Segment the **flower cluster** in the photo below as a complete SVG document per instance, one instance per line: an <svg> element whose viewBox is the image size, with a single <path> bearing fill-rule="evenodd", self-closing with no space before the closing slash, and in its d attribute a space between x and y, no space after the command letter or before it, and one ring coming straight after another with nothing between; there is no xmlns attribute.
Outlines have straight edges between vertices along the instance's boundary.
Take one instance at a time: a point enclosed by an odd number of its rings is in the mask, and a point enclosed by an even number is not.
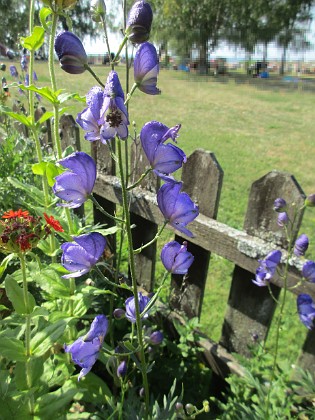
<svg viewBox="0 0 315 420"><path fill-rule="evenodd" d="M61 225L53 216L49 216L44 212L45 223L43 224L41 216L37 217L30 215L28 211L20 209L16 211L10 210L4 213L0 222L0 248L2 252L9 253L13 252L16 253L28 251L37 246L39 240L44 239L51 233L51 229L61 232L64 230Z"/></svg>

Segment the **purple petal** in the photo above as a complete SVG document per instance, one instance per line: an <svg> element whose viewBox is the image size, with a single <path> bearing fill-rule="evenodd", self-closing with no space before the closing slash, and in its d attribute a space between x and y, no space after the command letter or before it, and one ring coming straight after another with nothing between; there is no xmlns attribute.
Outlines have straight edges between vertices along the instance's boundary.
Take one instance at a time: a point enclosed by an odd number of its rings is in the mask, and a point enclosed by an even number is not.
<svg viewBox="0 0 315 420"><path fill-rule="evenodd" d="M302 274L305 279L311 282L315 282L315 262L313 261L308 261L303 265L302 270Z"/></svg>
<svg viewBox="0 0 315 420"><path fill-rule="evenodd" d="M182 186L182 182L177 182L175 183L167 183L163 185L158 191L157 195L157 199L158 205L161 211L165 218L165 219L169 220L174 212L174 210L177 200L179 194Z"/></svg>
<svg viewBox="0 0 315 420"><path fill-rule="evenodd" d="M162 173L167 174L173 173L178 169L182 167L183 163L187 160L184 152L180 149L172 144L163 145L165 144L160 144L156 149L154 156L154 160L151 165L155 169Z"/></svg>
<svg viewBox="0 0 315 420"><path fill-rule="evenodd" d="M63 70L71 74L78 74L82 73L86 70L85 66L87 63L87 56L85 50L81 41L78 37L71 32L65 31L58 34L55 39L55 43L54 47Z"/></svg>
<svg viewBox="0 0 315 420"><path fill-rule="evenodd" d="M306 294L300 294L297 298L297 308L299 316L301 321L308 329L313 329L314 327L315 311L315 306L313 301L310 295Z"/></svg>
<svg viewBox="0 0 315 420"><path fill-rule="evenodd" d="M168 127L165 125L157 121L150 121L143 126L140 135L141 144L144 151L150 163L154 161L154 154L157 146L160 144L163 137L168 131Z"/></svg>
<svg viewBox="0 0 315 420"><path fill-rule="evenodd" d="M137 84L139 89L144 92L150 94L159 94L160 90L156 88L157 80L157 76L159 72L158 56L155 47L151 44L147 42L141 44L136 53L134 61L134 79Z"/></svg>
<svg viewBox="0 0 315 420"><path fill-rule="evenodd" d="M141 0L136 2L132 7L129 13L126 26L126 34L131 42L138 44L143 42L149 39L150 31L153 18L153 13L150 4L146 2Z"/></svg>
<svg viewBox="0 0 315 420"><path fill-rule="evenodd" d="M103 91L100 87L96 86L95 86L91 88L86 97L86 102L96 122L99 120L100 116L100 111L102 107L103 103Z"/></svg>
<svg viewBox="0 0 315 420"><path fill-rule="evenodd" d="M103 253L106 245L106 241L105 237L101 234L97 232L93 232L88 234L78 236L73 238L75 242L81 246L91 257L91 261L93 258L95 262L97 262Z"/></svg>

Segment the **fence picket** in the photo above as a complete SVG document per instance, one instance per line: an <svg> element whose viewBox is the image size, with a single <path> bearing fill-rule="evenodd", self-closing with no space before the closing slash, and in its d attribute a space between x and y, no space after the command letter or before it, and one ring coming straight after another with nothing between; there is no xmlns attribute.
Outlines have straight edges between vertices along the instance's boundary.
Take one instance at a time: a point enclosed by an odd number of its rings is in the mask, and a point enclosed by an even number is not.
<svg viewBox="0 0 315 420"><path fill-rule="evenodd" d="M267 288L259 287L252 283L254 275L250 272L236 265L234 270L226 314L222 330L220 343L231 352L237 352L244 355L249 355L248 347L253 341L253 337L258 337L260 341L266 339L276 305ZM250 194L247 212L244 225L244 230L254 236L262 237L267 240L273 242L277 248L276 244L285 246L284 237L276 223L277 218L273 209L273 203L276 198L281 197L289 203L296 203L300 208L303 204L305 198L302 191L292 175L273 171L253 183ZM271 287L273 294L276 298L280 295L281 288L272 283ZM302 219L302 215L297 219L296 235Z"/></svg>
<svg viewBox="0 0 315 420"><path fill-rule="evenodd" d="M200 213L212 218L216 219L223 178L223 171L213 153L205 151L201 149L198 149L188 157L187 162L183 167L182 174L183 188L198 205ZM194 261L189 270L189 274L185 280L182 275L172 275L172 294L171 303L172 307L181 310L190 318L200 316L210 257L210 252L206 250L197 244L188 241L188 249L194 256ZM179 243L183 243L183 238L176 234L175 238Z"/></svg>

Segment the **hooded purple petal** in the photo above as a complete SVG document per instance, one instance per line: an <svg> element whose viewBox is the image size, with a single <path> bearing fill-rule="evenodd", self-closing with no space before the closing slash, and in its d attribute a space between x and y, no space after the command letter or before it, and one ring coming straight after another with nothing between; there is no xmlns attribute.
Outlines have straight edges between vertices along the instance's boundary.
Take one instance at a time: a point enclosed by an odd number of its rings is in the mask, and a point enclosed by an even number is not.
<svg viewBox="0 0 315 420"><path fill-rule="evenodd" d="M299 316L301 321L308 329L313 329L314 327L315 311L315 305L313 300L311 296L307 294L300 294L297 298L297 308Z"/></svg>
<svg viewBox="0 0 315 420"><path fill-rule="evenodd" d="M176 274L187 274L189 268L193 262L194 258L192 254L187 251L187 242L185 242L181 246L177 241L173 241L166 244L163 248L161 252L161 260L166 269L170 272Z"/></svg>
<svg viewBox="0 0 315 420"><path fill-rule="evenodd" d="M155 47L151 44L147 42L141 44L137 51L135 55L134 62L134 80L137 84L139 89L145 93L153 95L159 94L162 92L156 87L157 83L157 78L159 71L159 67L158 56Z"/></svg>
<svg viewBox="0 0 315 420"><path fill-rule="evenodd" d="M128 298L125 302L126 311L125 315L128 320L133 323L137 322L136 321L135 299L133 296ZM144 295L140 292L138 292L138 296L140 313L142 313L146 306L150 300L150 298L149 297ZM143 319L146 319L148 316L148 312L147 312L143 315Z"/></svg>
<svg viewBox="0 0 315 420"><path fill-rule="evenodd" d="M299 236L299 237L296 241L294 247L294 254L297 256L304 256L306 251L307 251L309 244L309 240L307 236L308 235L303 234Z"/></svg>
<svg viewBox="0 0 315 420"><path fill-rule="evenodd" d="M78 74L83 73L86 69L87 60L87 56L85 50L81 41L78 37L71 32L65 31L58 34L55 39L55 43L54 47L60 63L62 69L68 73L73 74Z"/></svg>
<svg viewBox="0 0 315 420"><path fill-rule="evenodd" d="M309 261L305 262L302 268L302 274L304 278L308 281L313 282L315 282L315 262L313 261Z"/></svg>
<svg viewBox="0 0 315 420"><path fill-rule="evenodd" d="M99 232L93 232L91 233L74 237L74 242L67 242L61 245L61 248L63 252L61 260L61 264L72 273L62 276L65 278L78 277L88 272L97 262L103 254L106 244L106 240Z"/></svg>
<svg viewBox="0 0 315 420"><path fill-rule="evenodd" d="M153 17L153 13L150 4L146 2L141 0L136 2L132 7L129 13L126 26L126 34L131 42L137 44L147 41L149 39L150 33Z"/></svg>
<svg viewBox="0 0 315 420"><path fill-rule="evenodd" d="M261 287L266 286L270 283L270 279L272 278L276 271L276 269L281 260L282 255L281 251L277 250L274 250L269 253L264 260L259 260L260 265L259 266L256 271L256 276L254 281L252 282Z"/></svg>
<svg viewBox="0 0 315 420"><path fill-rule="evenodd" d="M104 338L107 332L108 328L108 321L105 315L98 315L94 320L91 325L89 332L84 336L79 337L73 344L64 346L65 352L70 353L72 358L73 362L80 366L82 369L79 375L78 380L79 380L89 372L93 366L99 356L99 352L103 344Z"/></svg>
<svg viewBox="0 0 315 420"><path fill-rule="evenodd" d="M96 178L96 165L92 157L83 152L76 152L59 161L59 164L73 172L66 172L60 175L55 178L56 182L53 187L54 194L67 202L61 205L73 208L79 207L86 200L93 190Z"/></svg>
<svg viewBox="0 0 315 420"><path fill-rule="evenodd" d="M10 73L12 77L16 77L17 79L18 75L18 71L15 65L11 65L10 68Z"/></svg>

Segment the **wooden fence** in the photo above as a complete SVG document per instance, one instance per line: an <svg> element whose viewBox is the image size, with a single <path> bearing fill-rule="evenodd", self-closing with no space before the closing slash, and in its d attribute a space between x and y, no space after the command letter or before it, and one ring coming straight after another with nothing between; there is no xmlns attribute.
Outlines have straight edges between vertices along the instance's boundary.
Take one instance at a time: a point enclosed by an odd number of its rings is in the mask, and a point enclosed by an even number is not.
<svg viewBox="0 0 315 420"><path fill-rule="evenodd" d="M168 320L181 319L181 313L189 318L200 316L209 266L211 253L217 254L235 264L231 280L226 312L222 328L222 334L218 344L203 334L196 344L203 349L204 359L216 375L224 378L231 372L241 374L242 369L231 354L234 352L248 356L254 333L263 341L267 336L276 307L267 287L259 287L252 283L259 259L275 248L282 250L284 257L286 243L284 232L277 224L273 205L275 198L282 197L289 203L295 203L300 207L304 204L305 195L293 176L287 173L272 171L256 181L251 186L243 230L238 230L216 221L223 179L223 171L214 154L210 152L199 149L190 155L182 171L183 188L199 206L200 214L188 227L195 234L193 238L182 237L174 230L174 237L181 242L187 240L189 250L195 258L183 285L183 276L173 275L170 283L173 290L171 302L172 312L167 311ZM152 172L140 185L129 193L131 220L135 227L132 231L135 249L153 239L164 219L157 205L156 194L159 187L159 180ZM108 213L115 214L116 206L122 203L120 180L116 175L116 168L107 148L99 142L94 142L91 153L97 164L97 179L93 193L99 202ZM150 292L154 289L155 264L158 257L156 243L136 255L137 278L139 286ZM305 283L292 289L299 282L302 261L294 256L290 262L288 284L291 294L308 293L315 299L315 284ZM302 346L300 356L297 362L300 366L315 373L315 330L310 330ZM130 183L135 182L148 166L148 161L142 153L140 145L133 144L131 148ZM79 132L71 116L63 116L60 126L60 133L65 145L79 146ZM271 288L274 296L278 297L283 285L282 280L276 275L271 281ZM94 208L94 222L105 223L109 226L113 226L113 220L105 216ZM111 250L115 253L117 239L113 236L109 238ZM302 221L303 214L301 213L294 233L296 237ZM301 323L301 329L305 328Z"/></svg>

